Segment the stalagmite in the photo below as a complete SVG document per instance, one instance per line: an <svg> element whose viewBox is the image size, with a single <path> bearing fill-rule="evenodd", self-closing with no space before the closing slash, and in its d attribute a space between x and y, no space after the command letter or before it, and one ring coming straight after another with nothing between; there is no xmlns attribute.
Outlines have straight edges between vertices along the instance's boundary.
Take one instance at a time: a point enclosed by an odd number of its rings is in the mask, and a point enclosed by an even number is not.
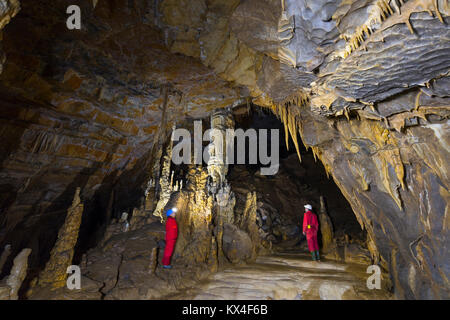
<svg viewBox="0 0 450 320"><path fill-rule="evenodd" d="M327 213L325 201L323 196L320 196L320 201L319 222L322 239L322 250L326 253L334 242L334 237L333 226L331 222L331 220Z"/></svg>
<svg viewBox="0 0 450 320"><path fill-rule="evenodd" d="M65 221L62 227L60 228L56 242L50 254L50 259L47 263L44 270L39 274L38 281L38 286L50 286L54 288L59 288L66 285L67 269L72 263L74 253L74 249L77 242L84 206L80 199L80 188L77 188L74 197L71 207L68 209Z"/></svg>
<svg viewBox="0 0 450 320"><path fill-rule="evenodd" d="M28 262L28 258L32 250L28 248L21 251L15 258L13 261L13 266L11 270L9 275L0 281L0 300L18 300L18 294L24 280L27 274Z"/></svg>
<svg viewBox="0 0 450 320"><path fill-rule="evenodd" d="M318 215L325 251L341 260L353 257L355 262L367 262L365 255L390 271L398 299L437 299L448 296L448 230L450 123L449 0L221 0L87 1L82 6L82 32L66 30L71 19L80 20L79 14L66 14L67 0L22 1L0 0L0 103L3 107L0 129L2 140L0 156L0 245L12 244L14 255L6 247L0 258L0 270L6 275L14 257L25 245L33 249L31 269L35 278L29 298L87 298L87 292L100 299L149 299L172 296L173 291L209 272L234 263L248 262L256 245L263 256L273 244L273 255L294 249L302 266L325 269L327 260L318 265L304 260L298 224L304 202L322 199ZM206 137L199 137L199 124L222 131L236 127L250 129L235 154L258 163L228 165L220 148L211 142L205 154ZM178 236L172 271L156 268L158 261L154 247L161 248L165 233L166 209L177 207ZM284 265L276 290L260 297L311 299L293 283L289 268ZM82 290L69 290L64 285L68 265L78 262L78 254L82 255ZM194 157L194 164L172 162L171 128L177 123L184 160ZM281 129L286 136L280 141L248 145L253 139L254 128L259 139L266 133L257 129ZM84 207L79 201L64 215L76 186L82 187ZM322 298L335 289L328 285L315 289L314 298ZM9 298L10 286L0 286L0 296ZM55 37L56 21L68 37ZM261 170L267 158L276 173ZM276 148L283 140L290 152ZM77 237L79 222L83 217L83 232ZM266 284L264 276L257 278L256 285ZM319 281L339 281L337 276ZM349 297L341 291L336 297ZM344 234L348 234L344 252ZM259 272L252 264L248 269Z"/></svg>
<svg viewBox="0 0 450 320"><path fill-rule="evenodd" d="M122 225L122 232L127 232L129 228L130 224L128 221L128 214L127 212L123 212L121 217L119 221Z"/></svg>
<svg viewBox="0 0 450 320"><path fill-rule="evenodd" d="M247 231L251 239L254 246L253 257L251 258L255 258L260 245L260 241L259 232L257 224L256 212L257 206L257 199L256 192L251 192L247 194L245 205L245 207L241 218L240 225L243 230Z"/></svg>
<svg viewBox="0 0 450 320"><path fill-rule="evenodd" d="M209 268L211 272L217 272L218 270L219 263L218 256L218 248L215 236L211 237L211 248L210 253L208 258L208 262Z"/></svg>
<svg viewBox="0 0 450 320"><path fill-rule="evenodd" d="M160 190L159 199L153 212L153 216L158 216L163 222L164 217L164 213L163 211L165 206L169 200L172 190L173 174L170 169L172 160L172 151L173 143L171 138L164 157L162 172L160 178ZM175 128L172 129L175 130Z"/></svg>
<svg viewBox="0 0 450 320"><path fill-rule="evenodd" d="M179 224L179 235L177 241L177 246L184 249L182 254L184 260L194 264L199 263L206 263L210 254L210 248L212 232L212 227L213 207L214 201L213 196L208 193L207 185L208 175L206 168L200 166L190 165L186 177L187 181L185 190L179 193L178 200L174 199L179 211L177 214L177 220Z"/></svg>
<svg viewBox="0 0 450 320"><path fill-rule="evenodd" d="M220 265L224 264L223 263L223 252L222 248L223 228L225 223L234 224L234 208L236 203L236 199L234 194L231 190L231 185L226 185L218 191L216 197L217 207L216 205L217 234L217 240L218 260Z"/></svg>
<svg viewBox="0 0 450 320"><path fill-rule="evenodd" d="M145 197L145 201L144 208L146 212L151 212L154 210L155 192L155 182L153 178L152 178L148 181L144 195Z"/></svg>
<svg viewBox="0 0 450 320"><path fill-rule="evenodd" d="M173 172L172 170L170 178L169 190L172 191L173 191L174 186L173 185L174 170Z"/></svg>
<svg viewBox="0 0 450 320"><path fill-rule="evenodd" d="M156 270L158 262L158 247L154 247L152 250L151 256L150 258L149 273L154 274Z"/></svg>
<svg viewBox="0 0 450 320"><path fill-rule="evenodd" d="M228 142L227 140L226 129L234 129L234 120L231 111L228 109L218 109L213 112L210 117L211 129L214 131L211 131L210 141L214 139L208 146L208 150L209 156L207 170L211 179L208 185L208 189L212 194L216 194L220 187L226 184L226 176L228 172L228 165L226 162L226 147ZM215 137L216 133L219 136Z"/></svg>
<svg viewBox="0 0 450 320"><path fill-rule="evenodd" d="M11 270L10 274L6 279L6 284L11 288L10 293L10 300L18 300L18 293L27 273L28 262L28 258L32 250L27 248L21 251L16 257L13 262L13 266Z"/></svg>

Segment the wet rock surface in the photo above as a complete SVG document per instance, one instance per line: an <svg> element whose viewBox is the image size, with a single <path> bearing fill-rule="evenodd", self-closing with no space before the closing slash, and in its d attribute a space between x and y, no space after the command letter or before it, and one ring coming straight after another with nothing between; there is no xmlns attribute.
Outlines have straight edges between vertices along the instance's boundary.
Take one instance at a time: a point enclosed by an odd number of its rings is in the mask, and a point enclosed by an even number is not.
<svg viewBox="0 0 450 320"><path fill-rule="evenodd" d="M0 247L11 244L12 251L0 272L5 276L12 267L14 257L24 248L32 248L29 263L34 277L45 266L77 187L81 188L85 212L74 260L79 261L86 250L97 246L112 218L119 219L122 212L139 208L149 177L158 178L160 155L173 124L188 127L194 119L207 117L213 109L249 103L271 110L283 123L301 158L301 143L311 150L349 202L360 225L367 233L367 245L371 258L390 271L397 298L448 298L449 224L449 122L449 6L446 0L275 1L177 0L117 2L103 0L82 3L83 26L81 31L69 31L65 28L67 1L34 1L0 0L0 94L2 143L0 147ZM296 233L281 226L292 223L296 206L285 205L282 215L274 214L280 206L263 200L257 213L275 239ZM186 223L192 227L181 243L192 252L194 261L205 261L212 250L211 229L201 227L201 236L191 245L190 238L194 225ZM299 187L284 174L282 179L253 178L254 183L271 185L281 203L289 203L291 187ZM237 211L243 212L248 193L255 191L242 182L241 193L236 185ZM344 257L366 249L347 245L344 253L339 249L335 256ZM337 231L339 228L330 202L329 215ZM252 239L252 230L240 225Z"/></svg>
<svg viewBox="0 0 450 320"><path fill-rule="evenodd" d="M378 290L367 289L365 268L357 265L345 265L325 260L321 262L309 261L309 254L295 253L280 253L276 255L260 257L254 263L241 267L234 267L217 273L193 287L168 297L172 299L179 299L220 300L224 299L237 300L261 300L276 299L299 300L362 300L393 299L392 294L385 288Z"/></svg>

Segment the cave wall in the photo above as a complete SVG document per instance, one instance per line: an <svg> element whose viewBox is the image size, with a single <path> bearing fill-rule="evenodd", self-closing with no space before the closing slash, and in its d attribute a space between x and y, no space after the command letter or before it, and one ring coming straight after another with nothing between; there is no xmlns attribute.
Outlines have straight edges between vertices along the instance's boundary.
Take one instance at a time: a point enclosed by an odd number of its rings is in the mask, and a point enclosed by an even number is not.
<svg viewBox="0 0 450 320"><path fill-rule="evenodd" d="M193 58L171 53L166 47L164 36L158 29L158 15L153 2L101 1L94 8L91 1L81 2L82 18L82 30L69 31L66 27L66 9L72 1L39 1L21 0L21 10L3 31L2 44L5 53L0 77L1 135L4 142L1 146L0 246L14 242L13 251L28 246L34 248L31 257L34 266L51 249L75 189L80 186L82 199L91 203L86 203L85 219L103 219L114 187L117 187L115 203L130 202L128 196L136 190L141 190L141 184L150 173L154 147L160 147L158 136L163 136L175 121L181 122L186 118L204 117L214 108L231 104L240 99L241 89L232 87ZM2 1L0 5L0 26L4 27L6 22L17 13L18 1Z"/></svg>
<svg viewBox="0 0 450 320"><path fill-rule="evenodd" d="M367 230L369 238L376 244L376 253L382 260L382 264L390 270L398 298L427 298L448 297L447 277L448 273L448 206L449 200L447 171L448 171L448 150L444 146L448 140L448 136L442 139L440 135L448 130L448 121L407 128L404 132L388 131L378 121L367 119L357 119L356 115L348 120L344 117L324 122L306 111L301 116L303 143L314 147L317 154L351 205L361 227ZM322 135L323 129L328 132L326 140ZM307 130L315 125L316 130Z"/></svg>
<svg viewBox="0 0 450 320"><path fill-rule="evenodd" d="M449 187L448 172L449 108L448 89L449 51L449 9L447 1L408 1L401 5L393 1L346 1L339 4L335 1L286 1L284 13L278 20L270 19L277 5L276 1L265 1L263 5L251 0L243 3L234 13L239 19L234 21L246 30L239 39L270 56L262 66L257 84L266 94L254 98L254 103L270 108L284 123L295 141L298 131L306 147L311 147L348 200L362 228L367 230L374 256L380 256L381 264L390 270L397 298L448 298L448 251L449 243L448 220ZM278 51L273 49L273 35L277 29L284 32L278 44ZM291 35L286 35L288 20L292 25ZM257 19L264 22L264 28L251 22ZM300 79L311 78L305 86ZM285 72L287 65L298 67ZM302 35L293 34L294 29ZM300 40L306 36L308 41Z"/></svg>
<svg viewBox="0 0 450 320"><path fill-rule="evenodd" d="M82 4L83 30L67 32L65 9L71 1L23 0L18 14L18 0L2 0L0 4L0 26L3 30L0 80L1 134L5 142L1 146L0 245L13 240L17 250L33 242L33 254L49 251L51 241L45 233L56 234L76 187L82 187L81 197L99 203L90 215L101 214L115 184L139 186L146 176L160 137L174 123L208 116L212 109L240 104L251 98L254 104L270 109L281 119L296 144L302 142L314 152L346 197L361 225L373 241L372 249L392 275L397 296L401 298L448 298L448 241L449 86L450 54L449 3L445 0L360 0L348 1L326 0L234 0L97 1L94 7L89 0Z"/></svg>

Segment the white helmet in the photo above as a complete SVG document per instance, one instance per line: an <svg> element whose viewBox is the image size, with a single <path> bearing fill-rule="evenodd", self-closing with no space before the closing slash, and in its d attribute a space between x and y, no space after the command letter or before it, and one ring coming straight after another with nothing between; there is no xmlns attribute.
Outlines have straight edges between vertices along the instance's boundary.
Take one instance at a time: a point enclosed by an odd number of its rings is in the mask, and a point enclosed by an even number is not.
<svg viewBox="0 0 450 320"><path fill-rule="evenodd" d="M307 204L303 206L305 207L305 208L309 210L312 210L312 206L309 204Z"/></svg>

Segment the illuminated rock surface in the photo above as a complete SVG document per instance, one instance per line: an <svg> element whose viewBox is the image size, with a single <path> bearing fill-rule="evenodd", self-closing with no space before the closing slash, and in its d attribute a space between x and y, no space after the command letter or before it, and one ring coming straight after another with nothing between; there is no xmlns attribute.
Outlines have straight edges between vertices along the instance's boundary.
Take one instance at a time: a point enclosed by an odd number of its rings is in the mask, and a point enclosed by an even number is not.
<svg viewBox="0 0 450 320"><path fill-rule="evenodd" d="M24 248L32 248L26 285L43 270L48 261L76 189L80 188L84 211L72 262L80 263L84 254L101 246L105 236L122 236L124 231L110 226L127 211L131 230L136 232L155 222L152 216L159 200L168 195L164 185L174 171L174 181L192 182L195 187L181 191L177 196L190 219L180 219L182 233L176 254L186 247L192 263L216 265L222 257L215 199L207 191L207 167L187 168L172 166L168 172L162 170L173 125L193 131L193 119L202 119L206 125L213 110L230 107L236 115L251 106L273 112L283 124L285 143L305 162L308 156L302 144L310 150L349 203L365 237L354 242L345 240L345 236L358 238L355 233L337 225L340 210L328 212L335 228L336 251L331 250L330 255L344 259L375 262L389 272L396 298L449 298L449 166L450 6L447 0L312 0L229 0L87 1L80 5L82 13L82 30L69 31L66 27L67 0L0 0L0 135L0 249L11 243L11 251L0 273L8 276L15 256ZM301 170L288 166L288 174L282 173L274 180L249 174L250 179L233 180L233 169L226 175L236 199L233 224L252 238L252 250L261 254L270 252L272 237L287 237L301 216L303 202L309 200L318 211L322 192L312 193L297 202L292 200L304 182ZM266 217L279 217L280 225L258 233L263 238L255 244L255 226L240 223L248 193L257 191L256 225L264 212ZM261 200L262 191L271 183L278 196ZM93 297L100 297L95 282L91 283ZM115 298L127 295L110 291Z"/></svg>
<svg viewBox="0 0 450 320"><path fill-rule="evenodd" d="M328 261L314 262L309 260L309 254L279 254L275 256L267 256L258 258L256 262L243 267L236 267L219 272L182 293L174 296L170 296L170 299L227 300L269 300L273 299L306 300L314 299L329 300L339 300L392 299L391 294L384 289L376 290L369 290L366 285L367 274L365 269L358 265L340 264Z"/></svg>

